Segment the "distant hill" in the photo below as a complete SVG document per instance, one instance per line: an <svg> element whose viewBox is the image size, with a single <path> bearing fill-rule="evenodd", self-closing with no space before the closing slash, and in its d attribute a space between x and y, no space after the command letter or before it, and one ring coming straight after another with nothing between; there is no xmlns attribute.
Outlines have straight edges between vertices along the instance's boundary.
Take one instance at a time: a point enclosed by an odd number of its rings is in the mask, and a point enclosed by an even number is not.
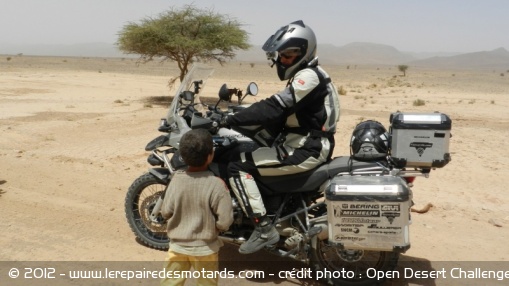
<svg viewBox="0 0 509 286"><path fill-rule="evenodd" d="M352 43L339 47L328 44L319 45L317 54L321 63L334 64L401 64L405 62L418 59L408 53L404 53L399 51L393 47L385 45L368 43ZM256 62L263 61L265 57L264 53L260 46L254 46L246 51L238 51L237 53L236 60L245 61L251 61Z"/></svg>
<svg viewBox="0 0 509 286"><path fill-rule="evenodd" d="M416 59L409 54L398 51L396 48L387 45L357 42L345 45L341 47L328 46L320 47L319 57L323 57L323 60L329 61L336 64L380 64L384 65L388 64L392 65L396 64L400 64Z"/></svg>
<svg viewBox="0 0 509 286"><path fill-rule="evenodd" d="M339 65L398 65L403 64L414 66L445 68L499 68L509 69L509 52L503 48L499 48L492 51L484 51L464 54L454 53L428 53L402 52L391 46L371 43L356 42L339 47L328 44L318 45L318 56L322 64ZM85 57L137 57L137 55L127 55L120 52L114 44L108 43L88 43L72 45L12 45L0 43L0 54L15 55L19 54L41 56L62 56ZM238 51L234 60L249 62L267 62L261 46L253 46L247 51Z"/></svg>
<svg viewBox="0 0 509 286"><path fill-rule="evenodd" d="M459 53L427 52L406 52L400 51L391 46L379 44L359 42L355 42L339 47L329 44L323 44L318 46L318 55L321 63L337 65L394 65L405 64L423 59L438 57L445 57L459 55ZM248 61L257 62L264 61L265 55L260 46L254 46L246 51L238 51L235 59L241 61Z"/></svg>
<svg viewBox="0 0 509 286"><path fill-rule="evenodd" d="M398 65L403 64L414 66L446 68L502 68L509 69L509 52L503 48L499 48L492 51L486 51L462 54L456 53L418 53L402 52L391 46L369 43L352 43L339 47L327 44L318 46L318 55L321 63L334 64L339 65L343 64L354 65ZM247 51L238 52L236 60L251 61L258 61L265 59L260 46L256 46Z"/></svg>
<svg viewBox="0 0 509 286"><path fill-rule="evenodd" d="M61 56L84 57L126 57L128 56L120 52L114 44L108 43L86 43L70 45L15 45L0 43L0 54L10 54L14 55L19 54L39 56Z"/></svg>
<svg viewBox="0 0 509 286"><path fill-rule="evenodd" d="M502 68L509 69L509 52L503 48L499 48L494 50L462 54L448 57L434 57L426 59L408 62L408 64L413 66L436 67L447 68L445 67L458 68Z"/></svg>

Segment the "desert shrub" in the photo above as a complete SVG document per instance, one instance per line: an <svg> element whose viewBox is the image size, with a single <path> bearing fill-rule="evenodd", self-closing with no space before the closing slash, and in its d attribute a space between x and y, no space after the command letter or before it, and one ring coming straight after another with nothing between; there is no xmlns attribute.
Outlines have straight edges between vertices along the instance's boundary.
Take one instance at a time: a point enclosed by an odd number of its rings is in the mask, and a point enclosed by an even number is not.
<svg viewBox="0 0 509 286"><path fill-rule="evenodd" d="M13 58L10 57L7 57L6 60L9 61Z"/></svg>
<svg viewBox="0 0 509 286"><path fill-rule="evenodd" d="M341 95L345 95L347 94L347 90L342 86L341 85L338 89L338 93Z"/></svg>
<svg viewBox="0 0 509 286"><path fill-rule="evenodd" d="M415 101L414 99L413 106L423 106L425 105L425 101L421 99L416 99Z"/></svg>
<svg viewBox="0 0 509 286"><path fill-rule="evenodd" d="M387 85L389 87L401 86L402 85L402 81L396 76L394 76L388 80Z"/></svg>
<svg viewBox="0 0 509 286"><path fill-rule="evenodd" d="M254 68L255 64L256 63L250 63L251 68Z"/></svg>
<svg viewBox="0 0 509 286"><path fill-rule="evenodd" d="M477 101L475 99L471 99L468 103L469 104L473 104Z"/></svg>
<svg viewBox="0 0 509 286"><path fill-rule="evenodd" d="M501 73L500 76L504 76L504 73Z"/></svg>
<svg viewBox="0 0 509 286"><path fill-rule="evenodd" d="M491 100L491 104L495 104L495 101L493 100Z"/></svg>

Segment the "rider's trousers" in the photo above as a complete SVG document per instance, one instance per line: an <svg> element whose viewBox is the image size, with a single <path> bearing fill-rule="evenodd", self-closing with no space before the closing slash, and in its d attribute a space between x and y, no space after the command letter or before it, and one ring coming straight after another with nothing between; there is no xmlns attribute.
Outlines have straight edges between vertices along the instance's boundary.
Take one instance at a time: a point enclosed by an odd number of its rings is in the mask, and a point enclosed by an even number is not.
<svg viewBox="0 0 509 286"><path fill-rule="evenodd" d="M261 176L280 176L301 173L316 168L327 160L331 149L328 141L324 139L317 150L293 149L287 146L275 148L262 147L252 152L244 153L240 153L240 160L234 160L228 164L228 172L229 182L246 215L252 218L264 216L267 212L258 187L254 178Z"/></svg>

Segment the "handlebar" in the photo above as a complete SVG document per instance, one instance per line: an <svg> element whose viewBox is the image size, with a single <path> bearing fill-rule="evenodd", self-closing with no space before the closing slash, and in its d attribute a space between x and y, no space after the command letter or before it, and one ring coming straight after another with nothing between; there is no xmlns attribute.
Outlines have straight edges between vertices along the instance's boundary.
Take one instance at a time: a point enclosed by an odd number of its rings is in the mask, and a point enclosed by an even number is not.
<svg viewBox="0 0 509 286"><path fill-rule="evenodd" d="M239 142L237 140L233 138L223 137L213 137L213 142L215 146L228 147L230 147L235 145Z"/></svg>

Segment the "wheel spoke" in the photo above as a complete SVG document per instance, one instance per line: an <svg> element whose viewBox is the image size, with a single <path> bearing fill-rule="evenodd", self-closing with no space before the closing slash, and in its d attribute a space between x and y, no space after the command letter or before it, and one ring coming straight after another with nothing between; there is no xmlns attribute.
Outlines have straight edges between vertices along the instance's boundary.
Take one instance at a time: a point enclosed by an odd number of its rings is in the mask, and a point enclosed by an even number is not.
<svg viewBox="0 0 509 286"><path fill-rule="evenodd" d="M167 236L165 220L160 215L157 219L157 222L152 221L150 216L157 202L164 193L166 185L162 184L150 174L145 174L136 180L129 189L126 199L126 214L131 228L139 239L150 246L158 248L167 248L169 240Z"/></svg>
<svg viewBox="0 0 509 286"><path fill-rule="evenodd" d="M336 271L350 271L355 273L355 278L350 279L346 278L341 278L336 281L339 284L346 281L357 284L358 283L364 284L368 279L365 274L367 269L371 268L384 271L393 270L397 262L398 255L397 253L378 251L346 250L329 243L326 241L319 241L316 251L316 257L321 267L324 268Z"/></svg>

